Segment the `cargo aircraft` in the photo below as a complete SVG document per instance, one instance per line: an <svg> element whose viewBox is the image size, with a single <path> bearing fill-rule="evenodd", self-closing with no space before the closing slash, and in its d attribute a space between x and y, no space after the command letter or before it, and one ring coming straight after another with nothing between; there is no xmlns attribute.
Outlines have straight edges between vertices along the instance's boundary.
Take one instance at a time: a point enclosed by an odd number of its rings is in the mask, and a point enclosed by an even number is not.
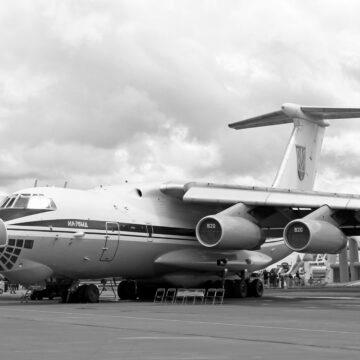
<svg viewBox="0 0 360 360"><path fill-rule="evenodd" d="M50 296L55 291L62 294L63 300L76 299L81 302L98 302L99 292L95 284L77 286L80 279L123 278L117 288L119 297L123 299L145 298L152 295L156 287L215 287L221 281L225 284L226 294L233 297L262 296L263 286L258 278L249 278L249 274L277 262L294 251L310 253L337 253L346 246L347 236L360 235L360 196L314 192L313 186L327 119L360 118L360 108L328 108L284 104L279 111L229 124L231 129L239 129L288 123L293 123L294 127L281 164L272 187L259 187L192 182L180 183L171 182L155 185L126 185L85 190L51 187L34 187L15 192L4 201L0 208L0 271L9 281L25 284L44 283L47 287L33 294L35 298Z"/></svg>

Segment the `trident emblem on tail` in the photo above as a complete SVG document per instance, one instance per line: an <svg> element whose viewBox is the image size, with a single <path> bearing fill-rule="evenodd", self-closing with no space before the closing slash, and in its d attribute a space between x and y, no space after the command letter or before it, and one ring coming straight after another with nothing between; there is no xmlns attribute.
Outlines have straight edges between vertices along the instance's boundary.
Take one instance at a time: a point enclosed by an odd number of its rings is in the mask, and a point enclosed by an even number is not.
<svg viewBox="0 0 360 360"><path fill-rule="evenodd" d="M296 145L297 163L297 167L298 177L301 182L304 178L305 174L306 156L306 148L303 146Z"/></svg>

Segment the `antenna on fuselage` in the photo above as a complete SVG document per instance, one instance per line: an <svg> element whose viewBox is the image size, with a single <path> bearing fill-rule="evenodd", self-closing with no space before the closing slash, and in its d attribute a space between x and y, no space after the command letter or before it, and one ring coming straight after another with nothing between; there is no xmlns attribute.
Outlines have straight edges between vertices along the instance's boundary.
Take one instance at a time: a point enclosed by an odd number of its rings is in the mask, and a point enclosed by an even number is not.
<svg viewBox="0 0 360 360"><path fill-rule="evenodd" d="M34 187L37 187L38 181L38 179L35 179L34 183Z"/></svg>
<svg viewBox="0 0 360 360"><path fill-rule="evenodd" d="M67 188L68 182L69 181L65 181L64 186L64 188Z"/></svg>

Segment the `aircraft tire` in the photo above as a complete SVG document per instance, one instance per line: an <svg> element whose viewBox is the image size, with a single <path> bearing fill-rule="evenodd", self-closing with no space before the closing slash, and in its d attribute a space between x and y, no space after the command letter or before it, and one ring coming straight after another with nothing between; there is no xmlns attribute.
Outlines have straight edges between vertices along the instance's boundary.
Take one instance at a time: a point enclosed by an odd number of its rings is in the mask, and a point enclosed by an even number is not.
<svg viewBox="0 0 360 360"><path fill-rule="evenodd" d="M86 303L98 303L99 301L99 291L98 287L94 284L90 284L85 287L83 295L83 299L84 299Z"/></svg>
<svg viewBox="0 0 360 360"><path fill-rule="evenodd" d="M86 284L82 284L84 285L80 285L72 295L73 295L71 301L72 302L86 303L87 301L86 297L86 293L88 285Z"/></svg>
<svg viewBox="0 0 360 360"><path fill-rule="evenodd" d="M145 301L148 300L153 300L156 292L156 288L154 286L142 284L143 283L137 283L137 295L140 301L141 300Z"/></svg>
<svg viewBox="0 0 360 360"><path fill-rule="evenodd" d="M247 282L243 279L239 280L234 280L234 297L237 298L244 298L247 296L248 292L248 287Z"/></svg>
<svg viewBox="0 0 360 360"><path fill-rule="evenodd" d="M234 298L235 292L235 285L234 280L225 280L225 285L224 283L225 291L225 297L228 298Z"/></svg>
<svg viewBox="0 0 360 360"><path fill-rule="evenodd" d="M66 303L67 301L68 291L67 289L63 289L60 294L61 298L61 302L60 300L61 303Z"/></svg>
<svg viewBox="0 0 360 360"><path fill-rule="evenodd" d="M41 291L37 290L36 290L31 294L30 299L33 300L42 300L43 298L42 291L40 290Z"/></svg>
<svg viewBox="0 0 360 360"><path fill-rule="evenodd" d="M127 287L128 295L128 299L133 300L135 300L137 296L137 289L136 282L131 280L130 280L128 281L127 282Z"/></svg>
<svg viewBox="0 0 360 360"><path fill-rule="evenodd" d="M254 279L249 285L249 296L258 297L262 297L264 289L264 287L262 281L259 279Z"/></svg>
<svg viewBox="0 0 360 360"><path fill-rule="evenodd" d="M128 300L126 296L127 296L127 292L126 290L127 286L127 282L128 281L124 280L119 283L117 288L117 292L119 299L124 300Z"/></svg>
<svg viewBox="0 0 360 360"><path fill-rule="evenodd" d="M117 291L119 298L123 300L135 300L136 298L137 293L136 289L136 285L135 281L129 280L124 280L119 283Z"/></svg>

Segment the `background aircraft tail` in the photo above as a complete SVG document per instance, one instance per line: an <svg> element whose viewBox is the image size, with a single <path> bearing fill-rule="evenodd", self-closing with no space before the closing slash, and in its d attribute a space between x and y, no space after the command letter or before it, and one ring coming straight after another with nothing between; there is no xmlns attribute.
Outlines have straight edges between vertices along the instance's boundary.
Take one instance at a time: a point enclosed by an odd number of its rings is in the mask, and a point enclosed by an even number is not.
<svg viewBox="0 0 360 360"><path fill-rule="evenodd" d="M316 107L302 106L294 104L283 104L281 110L230 124L229 127L236 129L241 129L266 126L289 123L294 123L294 127L281 164L272 186L278 188L305 190L312 190L314 185L318 161L320 155L325 129L328 124L325 119L360 118L360 108L340 108Z"/></svg>

